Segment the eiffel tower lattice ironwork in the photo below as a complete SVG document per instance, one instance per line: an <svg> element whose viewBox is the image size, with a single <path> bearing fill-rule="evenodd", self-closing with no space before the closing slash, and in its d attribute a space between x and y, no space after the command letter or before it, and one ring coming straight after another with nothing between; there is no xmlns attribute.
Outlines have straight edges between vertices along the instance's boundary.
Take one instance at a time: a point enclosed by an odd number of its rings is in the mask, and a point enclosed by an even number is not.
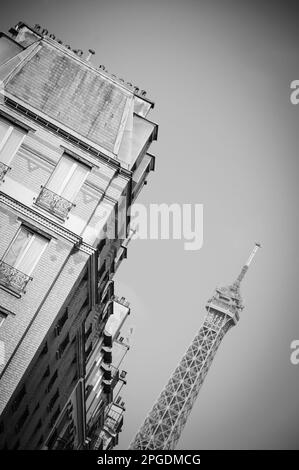
<svg viewBox="0 0 299 470"><path fill-rule="evenodd" d="M239 312L243 309L242 299L240 293L240 284L250 264L260 245L257 242L249 258L235 282L227 287L216 288L214 295L208 301L206 305L207 313L204 321L199 331L156 402L129 447L133 450L142 449L174 449L180 437L199 391L219 346L226 332L239 321Z"/></svg>

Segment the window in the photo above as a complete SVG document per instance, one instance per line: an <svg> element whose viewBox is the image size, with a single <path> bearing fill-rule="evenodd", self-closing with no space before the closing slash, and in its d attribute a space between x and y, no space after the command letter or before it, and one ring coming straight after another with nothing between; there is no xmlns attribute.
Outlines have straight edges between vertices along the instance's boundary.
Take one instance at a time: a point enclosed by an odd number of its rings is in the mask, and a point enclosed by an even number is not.
<svg viewBox="0 0 299 470"><path fill-rule="evenodd" d="M47 445L48 449L52 449L58 436L57 428L55 428L51 436L48 440ZM52 428L52 426L50 423L50 427ZM55 424L54 422L53 424Z"/></svg>
<svg viewBox="0 0 299 470"><path fill-rule="evenodd" d="M51 411L53 408L56 402L59 397L59 390L57 389L55 393L50 400L47 408L48 412L52 412Z"/></svg>
<svg viewBox="0 0 299 470"><path fill-rule="evenodd" d="M24 138L25 132L15 127L8 122L0 119L0 180L2 180L4 176L9 169L9 164L19 148Z"/></svg>
<svg viewBox="0 0 299 470"><path fill-rule="evenodd" d="M75 373L72 379L71 383L76 382L78 378L78 375L76 370Z"/></svg>
<svg viewBox="0 0 299 470"><path fill-rule="evenodd" d="M50 423L50 428L54 428L53 427L55 424L60 414L60 407L59 405L52 417Z"/></svg>
<svg viewBox="0 0 299 470"><path fill-rule="evenodd" d="M6 315L1 312L0 313L0 328L3 323L7 315Z"/></svg>
<svg viewBox="0 0 299 470"><path fill-rule="evenodd" d="M37 402L32 412L32 416L40 407L40 403L38 402Z"/></svg>
<svg viewBox="0 0 299 470"><path fill-rule="evenodd" d="M44 437L42 434L37 444L37 447L40 447L42 445L44 438Z"/></svg>
<svg viewBox="0 0 299 470"><path fill-rule="evenodd" d="M25 409L25 410L19 419L16 426L16 432L19 432L22 428L26 420L29 415L29 410L27 405Z"/></svg>
<svg viewBox="0 0 299 470"><path fill-rule="evenodd" d="M81 311L82 311L88 306L89 306L90 301L89 296L87 293L87 297L85 299L84 303L82 304Z"/></svg>
<svg viewBox="0 0 299 470"><path fill-rule="evenodd" d="M75 354L71 362L71 364L76 364L77 362L77 355Z"/></svg>
<svg viewBox="0 0 299 470"><path fill-rule="evenodd" d="M68 319L68 310L66 309L64 313L60 319L58 321L56 325L54 330L55 334L55 336L58 336L60 333L64 325Z"/></svg>
<svg viewBox="0 0 299 470"><path fill-rule="evenodd" d="M86 351L85 352L85 357L87 360L89 356L92 351L92 343L90 343L90 344Z"/></svg>
<svg viewBox="0 0 299 470"><path fill-rule="evenodd" d="M66 155L64 155L60 160L55 169L47 185L47 188L66 199L69 201L74 201L75 198L87 175L89 171L88 167L76 161L72 158Z"/></svg>
<svg viewBox="0 0 299 470"><path fill-rule="evenodd" d="M102 277L106 269L106 265L105 260L104 260L102 265L98 273L98 279L100 280Z"/></svg>
<svg viewBox="0 0 299 470"><path fill-rule="evenodd" d="M19 293L23 291L32 273L48 243L47 239L35 233L23 226L21 226L14 239L0 262L0 283L10 289Z"/></svg>
<svg viewBox="0 0 299 470"><path fill-rule="evenodd" d="M48 392L50 392L58 376L58 374L57 369L51 378L48 384L47 391Z"/></svg>
<svg viewBox="0 0 299 470"><path fill-rule="evenodd" d="M12 450L17 450L19 448L20 444L20 440L18 439L12 448Z"/></svg>
<svg viewBox="0 0 299 470"><path fill-rule="evenodd" d="M128 220L127 213L127 205L126 194L125 194L121 196L121 199L118 204L117 215L117 225L118 223L117 232L117 237L122 240L126 239L127 235L127 218Z"/></svg>
<svg viewBox="0 0 299 470"><path fill-rule="evenodd" d="M93 386L89 384L90 385L87 385L85 393L85 398L87 399L91 392L92 392L93 388Z"/></svg>
<svg viewBox="0 0 299 470"><path fill-rule="evenodd" d="M61 343L57 351L56 352L56 358L59 359L60 359L65 350L68 345L70 341L69 334L67 334L63 341Z"/></svg>
<svg viewBox="0 0 299 470"><path fill-rule="evenodd" d="M24 384L17 394L12 404L12 410L15 411L17 410L23 399L26 394L26 389Z"/></svg>
<svg viewBox="0 0 299 470"><path fill-rule="evenodd" d="M40 418L36 425L33 432L33 435L37 433L37 431L41 428L42 424L41 420Z"/></svg>
<svg viewBox="0 0 299 470"><path fill-rule="evenodd" d="M106 237L102 238L98 246L98 250L100 254L101 252L104 247L106 243Z"/></svg>
<svg viewBox="0 0 299 470"><path fill-rule="evenodd" d="M39 355L39 359L40 358L46 354L47 354L48 350L48 347L47 342L45 342Z"/></svg>
<svg viewBox="0 0 299 470"><path fill-rule="evenodd" d="M42 426L42 422L41 419L39 419L30 437L29 442L30 443L35 439L38 433L38 432Z"/></svg>
<svg viewBox="0 0 299 470"><path fill-rule="evenodd" d="M46 369L42 377L42 381L43 380L48 377L49 377L50 373L50 368L48 364L46 368Z"/></svg>
<svg viewBox="0 0 299 470"><path fill-rule="evenodd" d="M60 218L65 219L72 206L75 199L90 169L85 165L66 155L63 155L46 185L42 190L36 202L37 204Z"/></svg>
<svg viewBox="0 0 299 470"><path fill-rule="evenodd" d="M89 337L92 332L93 326L91 322L88 329L85 333L85 341L87 341Z"/></svg>

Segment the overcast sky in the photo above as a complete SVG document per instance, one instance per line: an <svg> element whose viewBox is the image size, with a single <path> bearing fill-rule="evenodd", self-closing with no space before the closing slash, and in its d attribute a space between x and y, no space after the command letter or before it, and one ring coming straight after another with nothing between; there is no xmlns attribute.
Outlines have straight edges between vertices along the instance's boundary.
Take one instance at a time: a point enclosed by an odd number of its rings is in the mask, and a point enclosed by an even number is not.
<svg viewBox="0 0 299 470"><path fill-rule="evenodd" d="M149 118L159 123L159 138L150 151L157 156L156 167L138 201L148 203L200 203L204 205L204 244L200 251L185 251L183 241L133 241L117 275L116 292L131 301L132 309L130 320L135 327L132 345L124 365L128 373L128 383L124 395L128 407L118 449L126 449L204 319L204 306L216 285L224 285L234 281L256 240L263 244L244 281L242 290L245 306L239 324L228 333L218 351L179 443L178 447L186 449L241 448L299 448L299 367L290 363L290 342L299 338L299 315L297 306L298 272L298 139L299 107L290 103L290 82L299 78L298 55L299 18L293 2L202 0L167 1L163 0L51 1L8 1L1 9L0 30L6 31L20 20L33 25L39 23L67 44L85 51L92 47L96 52L93 62L147 90L156 105Z"/></svg>

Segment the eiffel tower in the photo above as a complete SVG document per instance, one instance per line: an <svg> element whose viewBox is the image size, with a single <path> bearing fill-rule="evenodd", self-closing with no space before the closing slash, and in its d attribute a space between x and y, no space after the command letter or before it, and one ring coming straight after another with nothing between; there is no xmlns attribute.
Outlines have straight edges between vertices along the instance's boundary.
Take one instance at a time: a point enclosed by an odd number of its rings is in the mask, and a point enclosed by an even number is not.
<svg viewBox="0 0 299 470"><path fill-rule="evenodd" d="M240 291L240 284L246 273L250 264L261 244L256 243L254 248L234 283L226 287L216 288L214 295L208 300L206 305L207 313L202 326L156 402L130 445L130 450L145 449L174 449L179 439L207 373L222 340L228 330L238 322L243 306Z"/></svg>

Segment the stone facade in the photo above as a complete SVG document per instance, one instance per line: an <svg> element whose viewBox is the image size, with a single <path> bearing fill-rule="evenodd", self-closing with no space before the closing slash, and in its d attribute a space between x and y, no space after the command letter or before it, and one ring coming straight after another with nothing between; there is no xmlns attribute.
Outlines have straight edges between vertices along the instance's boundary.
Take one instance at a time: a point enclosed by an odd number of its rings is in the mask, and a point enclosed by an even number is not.
<svg viewBox="0 0 299 470"><path fill-rule="evenodd" d="M0 76L4 84L0 108L0 161L3 168L0 186L0 310L4 320L0 327L0 341L4 344L5 358L0 367L0 449L112 448L117 442L123 421L124 404L119 393L125 382L126 372L120 370L121 361L128 348L125 340L125 320L131 310L126 300L115 296L113 275L127 254L127 244L130 237L130 207L141 188L150 170L154 169L154 157L146 152L157 135L157 126L145 117L153 104L135 90L120 84L53 39L22 23L11 31L12 37L0 36Z"/></svg>

